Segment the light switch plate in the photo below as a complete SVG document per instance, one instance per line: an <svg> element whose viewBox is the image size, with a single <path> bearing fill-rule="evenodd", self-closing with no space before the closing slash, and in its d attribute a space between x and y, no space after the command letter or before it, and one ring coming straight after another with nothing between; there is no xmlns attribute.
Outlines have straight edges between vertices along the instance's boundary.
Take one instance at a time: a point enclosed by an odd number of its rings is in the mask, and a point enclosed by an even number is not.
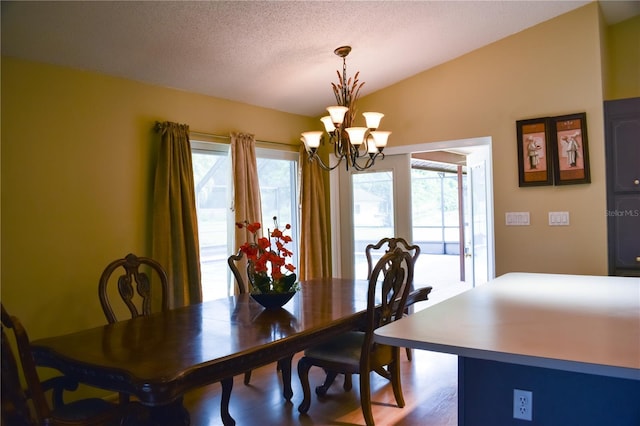
<svg viewBox="0 0 640 426"><path fill-rule="evenodd" d="M549 225L552 226L569 226L570 223L569 218L569 212L564 211L566 212L550 212L548 213L549 217Z"/></svg>
<svg viewBox="0 0 640 426"><path fill-rule="evenodd" d="M530 216L529 212L505 212L505 222L507 226L525 226L530 225Z"/></svg>

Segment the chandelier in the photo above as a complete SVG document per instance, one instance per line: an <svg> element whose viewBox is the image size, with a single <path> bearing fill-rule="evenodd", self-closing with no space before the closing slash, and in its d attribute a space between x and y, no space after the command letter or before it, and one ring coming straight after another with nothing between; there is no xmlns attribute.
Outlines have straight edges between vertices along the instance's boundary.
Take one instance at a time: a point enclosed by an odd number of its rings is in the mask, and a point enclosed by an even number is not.
<svg viewBox="0 0 640 426"><path fill-rule="evenodd" d="M330 171L338 167L342 162L346 160L346 169L352 168L359 171L365 170L372 166L378 157L384 158L383 150L387 143L387 139L391 132L377 130L381 120L385 114L374 112L364 112L366 127L352 127L356 114L356 104L360 90L365 83L358 80L359 72L356 73L353 79L347 79L346 64L346 57L351 51L351 46L342 46L335 49L334 53L343 59L343 66L342 75L337 71L339 84L331 83L336 100L339 105L326 107L329 115L321 118L330 142L333 146L335 156L338 158L338 162L333 166L325 164L317 153L318 148L325 136L324 131L311 131L302 133L301 139L309 156L310 161L317 161L324 170Z"/></svg>

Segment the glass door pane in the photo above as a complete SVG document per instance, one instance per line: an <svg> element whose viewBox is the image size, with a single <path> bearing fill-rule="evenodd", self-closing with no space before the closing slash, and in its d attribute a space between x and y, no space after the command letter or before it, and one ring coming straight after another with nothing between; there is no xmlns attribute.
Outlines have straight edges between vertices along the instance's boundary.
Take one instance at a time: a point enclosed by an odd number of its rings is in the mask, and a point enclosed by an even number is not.
<svg viewBox="0 0 640 426"><path fill-rule="evenodd" d="M293 248L294 256L290 261L297 269L298 265L298 231L297 208L297 156L292 159L282 158L269 158L261 157L265 150L259 150L257 161L262 207L262 218L265 236L268 229L273 230L274 226L273 217L276 217L281 230L287 225L291 225L291 229L285 233L292 238L292 243L289 248Z"/></svg>
<svg viewBox="0 0 640 426"><path fill-rule="evenodd" d="M410 156L406 154L386 156L369 169L363 172L342 169L338 172L339 188L339 205L344 206L336 211L339 232L335 237L333 248L334 256L340 260L338 270L334 270L334 276L347 278L366 279L367 271L366 255L364 251L367 244L374 243L385 237L401 237L411 242L411 207Z"/></svg>
<svg viewBox="0 0 640 426"><path fill-rule="evenodd" d="M192 158L196 199L196 212L198 220L198 235L200 247L201 278L203 297L204 301L224 297L229 294L229 278L228 267L226 262L228 255L228 198L227 191L229 180L229 164L226 153L214 151L200 151L192 150Z"/></svg>
<svg viewBox="0 0 640 426"><path fill-rule="evenodd" d="M382 238L394 235L394 214L393 171L382 171L357 174L352 175L352 185L353 203L352 207L353 215L354 250L353 254L356 279L367 279L367 264L365 249L368 244L375 244ZM379 259L373 258L374 263Z"/></svg>

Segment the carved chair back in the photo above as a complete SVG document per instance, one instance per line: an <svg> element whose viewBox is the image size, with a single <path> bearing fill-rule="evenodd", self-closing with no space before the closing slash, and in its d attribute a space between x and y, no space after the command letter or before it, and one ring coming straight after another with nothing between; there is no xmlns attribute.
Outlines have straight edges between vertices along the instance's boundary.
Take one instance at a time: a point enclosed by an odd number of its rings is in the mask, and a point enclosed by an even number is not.
<svg viewBox="0 0 640 426"><path fill-rule="evenodd" d="M374 253L384 250L384 253L391 251L398 247L407 252L411 255L412 261L414 268L417 259L420 254L420 247L417 245L409 244L404 238L398 237L389 237L381 239L377 244L370 244L366 246L365 250L368 266L368 280L371 276L374 263ZM420 293L420 297L424 297L424 299L420 299L416 297L412 300L409 300L406 306L405 314L411 313L412 305L418 301L427 300L428 292L425 294ZM412 354L410 349L406 348L407 357L410 361L412 358ZM410 283L411 289L413 289L413 282Z"/></svg>
<svg viewBox="0 0 640 426"><path fill-rule="evenodd" d="M365 247L365 254L367 259L368 269L367 280L371 277L374 265L375 265L374 258L374 253L384 250L384 253L388 253L398 247L407 252L410 253L414 267L417 259L420 253L420 247L417 245L409 244L404 238L396 237L385 237L375 244L370 244Z"/></svg>
<svg viewBox="0 0 640 426"><path fill-rule="evenodd" d="M100 277L98 290L101 306L109 323L114 323L118 321L116 314L109 297L109 283L115 281L119 295L130 314L131 318L148 315L152 313L154 302L160 305L159 310L169 310L169 287L167 274L163 267L155 260L144 257L139 257L133 254L129 254L124 258L115 260L107 266ZM111 276L118 270L122 270L122 275L118 276L116 282ZM152 290L152 283L154 287L159 286L160 295L156 295L157 290ZM155 273L153 282L150 275L145 270Z"/></svg>
<svg viewBox="0 0 640 426"><path fill-rule="evenodd" d="M371 273L369 280L366 321L364 330L365 336L361 359L379 365L386 365L392 361L390 349L376 354L376 348L387 346L374 343L374 330L392 322L402 317L405 311L408 296L413 282L414 262L410 253L399 247L395 247L384 254L376 264ZM380 305L378 306L378 296Z"/></svg>
<svg viewBox="0 0 640 426"><path fill-rule="evenodd" d="M227 260L230 269L235 279L239 294L245 294L248 290L244 277L246 276L246 272L242 274L239 267L244 267L243 271L246 271L246 260L243 253L240 249L235 255L230 255Z"/></svg>

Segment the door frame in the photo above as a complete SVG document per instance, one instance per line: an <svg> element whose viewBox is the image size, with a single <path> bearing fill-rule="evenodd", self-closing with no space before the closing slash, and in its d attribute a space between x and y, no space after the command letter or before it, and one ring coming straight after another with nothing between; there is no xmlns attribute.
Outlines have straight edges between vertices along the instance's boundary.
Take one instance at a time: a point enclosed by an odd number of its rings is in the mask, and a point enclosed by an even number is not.
<svg viewBox="0 0 640 426"><path fill-rule="evenodd" d="M426 143L385 148L385 153L390 155L401 154L409 154L416 152L443 150L455 150L463 152L469 150L486 149L488 160L486 177L487 197L487 233L488 279L495 278L495 248L493 194L492 143L492 137L479 137L474 138L444 141ZM341 229L341 215L342 207L340 203L340 184L339 173L330 173L330 198L332 267L333 277L342 277L341 261L342 257L342 249L339 243L339 233Z"/></svg>
<svg viewBox="0 0 640 426"><path fill-rule="evenodd" d="M486 283L495 276L493 249L493 213L492 200L491 155L490 147L475 148L467 155L468 197L468 206L470 210L471 219L469 225L470 234L468 239L470 243L469 250L471 257L471 282L472 288ZM476 201L480 201L486 207L477 214ZM474 188L484 189L481 194L474 193ZM477 235L483 238L476 239Z"/></svg>

